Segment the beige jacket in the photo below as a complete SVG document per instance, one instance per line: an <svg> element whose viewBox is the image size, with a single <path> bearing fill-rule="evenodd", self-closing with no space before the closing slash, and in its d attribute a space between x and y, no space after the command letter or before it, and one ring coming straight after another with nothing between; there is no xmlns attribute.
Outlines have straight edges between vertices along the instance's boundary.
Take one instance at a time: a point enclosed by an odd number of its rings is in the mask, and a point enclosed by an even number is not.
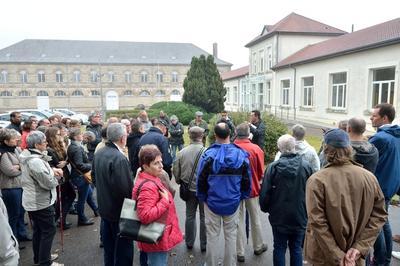
<svg viewBox="0 0 400 266"><path fill-rule="evenodd" d="M357 261L357 265L364 265L364 259L373 245L379 233L387 218L387 213L385 209L385 202L384 197L376 178L373 174L359 166L351 163L340 166L336 166L328 164L325 168L316 173L309 178L306 188L306 201L308 220L306 236L304 246L305 259L311 264L316 265L339 265L346 253L350 248L354 248L360 251L363 256Z"/></svg>
<svg viewBox="0 0 400 266"><path fill-rule="evenodd" d="M1 156L0 165L0 189L5 189L20 188L22 187L21 178L21 171L19 167L15 167L15 166L19 166L20 162L18 158L21 152L20 148L16 148L15 153L9 152L7 152Z"/></svg>

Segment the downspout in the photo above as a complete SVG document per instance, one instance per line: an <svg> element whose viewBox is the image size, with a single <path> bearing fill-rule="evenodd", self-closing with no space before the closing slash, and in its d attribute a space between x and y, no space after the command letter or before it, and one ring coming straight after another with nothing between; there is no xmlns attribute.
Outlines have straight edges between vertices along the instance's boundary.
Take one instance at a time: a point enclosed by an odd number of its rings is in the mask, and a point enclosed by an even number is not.
<svg viewBox="0 0 400 266"><path fill-rule="evenodd" d="M290 67L294 70L293 77L293 105L294 113L293 111L294 117L295 122L296 120L296 68L292 66L288 66Z"/></svg>

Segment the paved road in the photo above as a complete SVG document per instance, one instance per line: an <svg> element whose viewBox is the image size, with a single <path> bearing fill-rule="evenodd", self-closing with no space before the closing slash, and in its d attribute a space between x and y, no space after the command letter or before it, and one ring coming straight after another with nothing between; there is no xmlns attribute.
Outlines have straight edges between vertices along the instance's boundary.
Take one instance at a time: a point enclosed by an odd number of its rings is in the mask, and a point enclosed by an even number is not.
<svg viewBox="0 0 400 266"><path fill-rule="evenodd" d="M60 256L58 262L63 263L67 266L81 266L102 265L103 261L103 251L99 246L99 230L100 218L96 218L96 222L94 226L78 227L76 225L77 216L69 215L67 219L75 224L72 228L64 232L64 252L61 251L60 236L59 230L53 244L53 252L57 252ZM238 263L238 265L272 265L272 242L271 227L268 221L266 214L262 213L263 234L264 240L268 245L268 251L259 256L254 256L252 248L251 238L246 248L246 259L245 263ZM203 265L205 260L205 254L200 253L200 248L198 239L192 251L187 251L184 242L170 253L169 261L169 265L196 265ZM394 234L400 234L400 207L390 207L390 217L392 228ZM32 257L31 243L28 242L25 249L20 252L21 258L20 265L24 266L33 265ZM175 198L179 218L180 228L184 228L185 205L178 195ZM134 261L134 265L139 265L139 256L135 247ZM220 236L221 258L223 257L223 238ZM391 265L400 265L400 261L393 258ZM86 205L86 212L89 217L93 215ZM394 243L394 250L400 250L400 246ZM287 255L287 265L289 265L288 254Z"/></svg>

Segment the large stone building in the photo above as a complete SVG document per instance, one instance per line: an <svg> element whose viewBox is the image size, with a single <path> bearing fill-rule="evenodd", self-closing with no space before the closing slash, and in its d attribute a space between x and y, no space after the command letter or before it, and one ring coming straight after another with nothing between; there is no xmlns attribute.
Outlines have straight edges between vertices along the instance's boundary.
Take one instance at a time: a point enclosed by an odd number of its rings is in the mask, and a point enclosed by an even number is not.
<svg viewBox="0 0 400 266"><path fill-rule="evenodd" d="M190 63L193 56L208 55L205 51L190 43L160 43L138 42L93 41L54 40L23 40L0 51L0 111L18 108L38 108L42 109L55 108L69 108L81 111L99 110L103 108L109 110L131 108L142 106L148 107L157 101L180 100L183 93L183 82L190 67ZM221 73L230 70L231 64L215 57L215 62Z"/></svg>
<svg viewBox="0 0 400 266"><path fill-rule="evenodd" d="M249 48L249 75L237 77L238 89L238 103L226 102L226 109L231 110L237 109L241 110L260 109L285 118L307 120L315 122L328 123L334 125L338 121L354 116L363 117L368 121L371 108L377 103L388 102L400 110L399 91L400 77L399 73L400 61L400 18L350 33L345 32L293 13L272 26L266 25L260 35L245 46ZM246 98L239 95L249 95L250 103L240 100ZM230 76L228 71L224 76ZM232 83L232 79L227 84Z"/></svg>

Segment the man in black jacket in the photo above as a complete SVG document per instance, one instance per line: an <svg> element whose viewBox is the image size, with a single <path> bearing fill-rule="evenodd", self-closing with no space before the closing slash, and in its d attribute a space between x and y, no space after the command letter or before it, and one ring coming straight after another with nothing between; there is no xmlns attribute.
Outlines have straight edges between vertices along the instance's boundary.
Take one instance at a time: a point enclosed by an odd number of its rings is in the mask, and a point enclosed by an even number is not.
<svg viewBox="0 0 400 266"><path fill-rule="evenodd" d="M101 119L101 115L98 113L93 113L89 118L90 123L86 128L87 131L90 131L94 133L96 137L94 141L88 143L87 145L88 153L88 157L89 161L92 161L96 147L102 140L101 134L102 126Z"/></svg>
<svg viewBox="0 0 400 266"><path fill-rule="evenodd" d="M127 138L126 127L120 123L109 124L107 131L107 137L108 141L105 147L99 150L94 157L92 170L92 174L97 188L97 196L99 207L99 211L103 224L101 232L104 245L104 266L122 265L123 266L127 265L131 266L133 262L133 241L122 238L118 238L119 228L119 220L124 198L131 198L132 188L133 187L132 176L128 160L123 153Z"/></svg>
<svg viewBox="0 0 400 266"><path fill-rule="evenodd" d="M260 111L254 109L251 113L249 127L250 125L250 133L252 134L251 141L253 143L257 145L265 152L265 130L266 128L264 123L261 117Z"/></svg>
<svg viewBox="0 0 400 266"><path fill-rule="evenodd" d="M162 122L157 122L154 126L150 127L147 133L144 134L139 140L137 153L135 156L135 160L138 160L138 154L142 146L148 144L152 144L156 145L162 154L162 158L163 168L168 174L171 180L172 174L172 159L171 155L169 151L169 144L168 139L163 135L166 131L166 127Z"/></svg>
<svg viewBox="0 0 400 266"><path fill-rule="evenodd" d="M15 111L10 114L10 123L6 128L10 129L14 129L20 133L21 135L22 131L21 128L21 124L22 116L20 112L16 111Z"/></svg>

